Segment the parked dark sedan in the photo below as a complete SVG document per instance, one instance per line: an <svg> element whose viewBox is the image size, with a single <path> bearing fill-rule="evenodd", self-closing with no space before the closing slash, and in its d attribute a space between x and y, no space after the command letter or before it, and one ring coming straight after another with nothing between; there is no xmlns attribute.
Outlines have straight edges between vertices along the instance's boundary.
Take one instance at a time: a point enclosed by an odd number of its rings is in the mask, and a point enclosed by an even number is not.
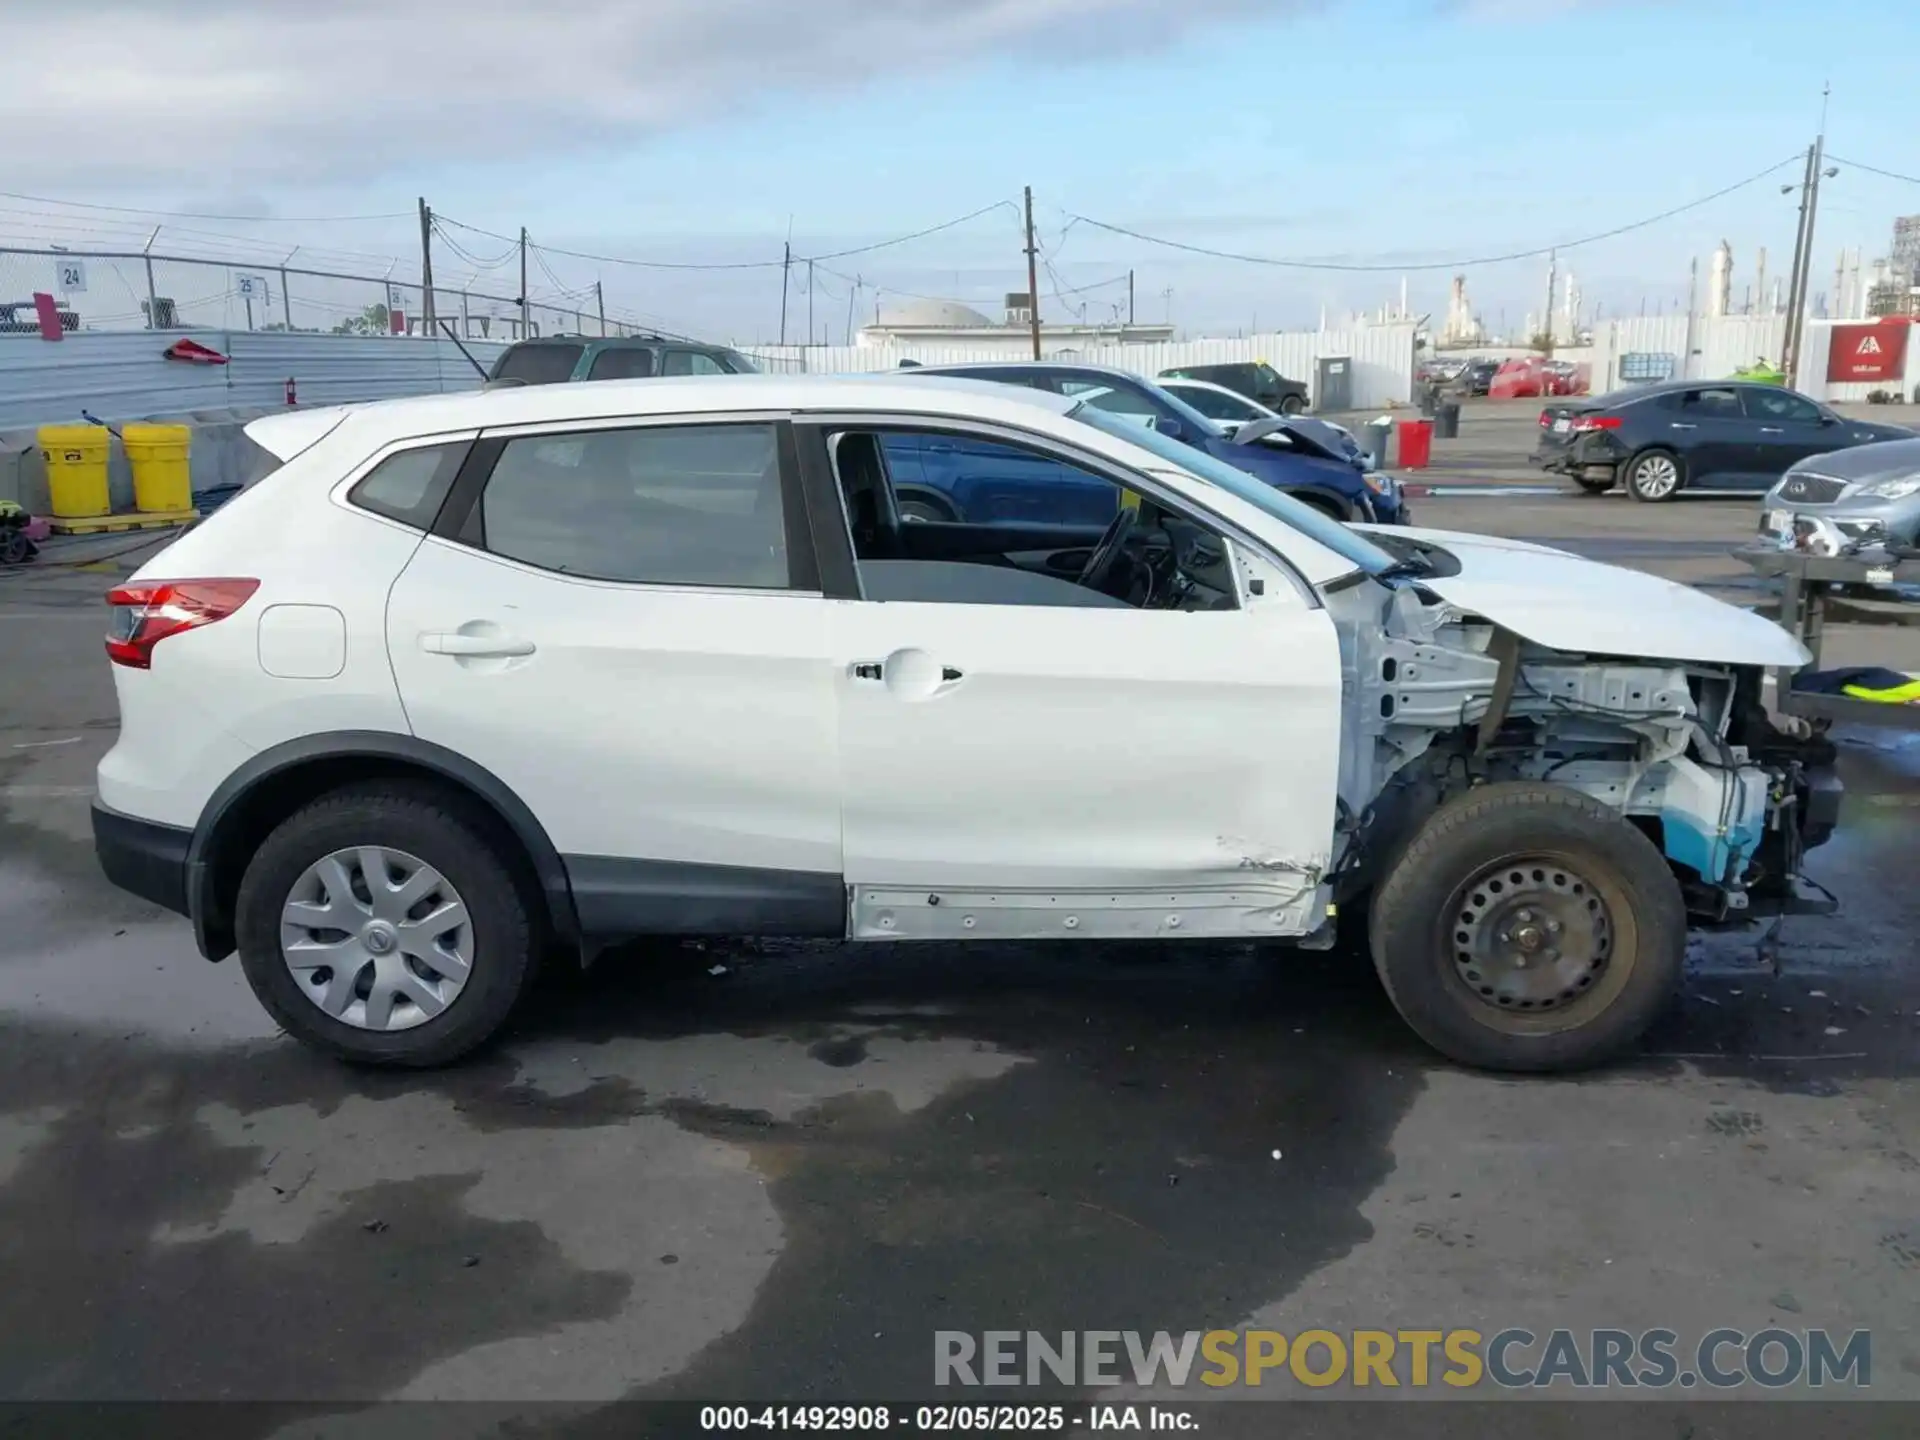
<svg viewBox="0 0 1920 1440"><path fill-rule="evenodd" d="M1236 363L1202 364L1172 368L1161 372L1161 378L1179 378L1201 380L1224 386L1279 414L1291 416L1301 414L1309 406L1309 392L1305 383L1285 377L1264 361Z"/></svg>
<svg viewBox="0 0 1920 1440"><path fill-rule="evenodd" d="M1367 470L1361 458L1336 451L1330 438L1325 444L1284 418L1254 424L1224 436L1219 425L1156 384L1128 372L1062 362L1040 361L915 368L914 376L947 375L1018 385L1073 396L1098 409L1121 415L1232 465L1339 520L1406 524L1410 511L1393 477ZM930 447L922 459L924 491L905 483L897 486L904 514L911 501L923 503L931 512L955 509L965 495L996 493L1001 506L1023 503L1005 493L1013 486L1035 505L1064 503L1066 493L1054 487L1039 491L1015 483L1018 476L981 470L982 457L952 449L936 452Z"/></svg>
<svg viewBox="0 0 1920 1440"><path fill-rule="evenodd" d="M1883 440L1912 438L1913 432L1901 427L1849 419L1810 398L1775 385L1726 380L1693 380L1636 386L1589 399L1577 397L1550 403L1542 410L1534 463L1545 470L1565 474L1581 489L1599 494L1620 483L1635 499L1652 502L1668 501L1686 488L1759 492L1768 489L1792 464L1814 455Z"/></svg>
<svg viewBox="0 0 1920 1440"><path fill-rule="evenodd" d="M1477 397L1488 395L1493 379L1500 367L1500 361L1483 358L1477 358L1467 362L1453 379L1451 386L1463 395Z"/></svg>

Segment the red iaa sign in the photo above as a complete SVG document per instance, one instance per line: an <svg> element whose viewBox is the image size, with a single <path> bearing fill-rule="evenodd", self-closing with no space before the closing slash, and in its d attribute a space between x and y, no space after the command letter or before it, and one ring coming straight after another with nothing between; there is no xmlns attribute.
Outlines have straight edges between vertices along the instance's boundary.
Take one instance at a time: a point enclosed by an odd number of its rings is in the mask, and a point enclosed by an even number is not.
<svg viewBox="0 0 1920 1440"><path fill-rule="evenodd" d="M1828 382L1901 381L1905 373L1905 355L1910 323L1904 317L1874 323L1837 325L1832 328L1827 373Z"/></svg>

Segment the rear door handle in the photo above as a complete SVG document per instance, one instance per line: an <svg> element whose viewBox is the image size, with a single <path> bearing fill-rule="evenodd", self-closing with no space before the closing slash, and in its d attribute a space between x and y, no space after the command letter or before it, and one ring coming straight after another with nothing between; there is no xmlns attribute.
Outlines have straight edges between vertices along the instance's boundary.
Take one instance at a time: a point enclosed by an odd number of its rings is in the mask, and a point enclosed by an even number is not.
<svg viewBox="0 0 1920 1440"><path fill-rule="evenodd" d="M535 653L536 647L532 642L503 634L470 634L455 632L422 632L419 637L420 647L425 653L468 658L503 658L528 656Z"/></svg>
<svg viewBox="0 0 1920 1440"><path fill-rule="evenodd" d="M1696 424L1684 422L1672 422L1669 427L1674 430L1693 430L1697 428Z"/></svg>
<svg viewBox="0 0 1920 1440"><path fill-rule="evenodd" d="M1781 427L1760 427L1760 433L1765 434L1783 434L1785 430Z"/></svg>

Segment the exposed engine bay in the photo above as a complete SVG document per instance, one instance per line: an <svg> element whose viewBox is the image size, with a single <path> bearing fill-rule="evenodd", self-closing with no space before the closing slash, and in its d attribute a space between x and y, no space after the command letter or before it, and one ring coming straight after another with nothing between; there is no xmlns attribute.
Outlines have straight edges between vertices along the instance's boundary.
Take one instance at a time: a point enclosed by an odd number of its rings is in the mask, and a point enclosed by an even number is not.
<svg viewBox="0 0 1920 1440"><path fill-rule="evenodd" d="M1526 780L1567 786L1615 809L1649 836L1667 858L1697 923L1736 923L1762 914L1825 912L1834 906L1804 888L1799 866L1806 850L1827 840L1837 822L1840 796L1832 746L1822 735L1788 733L1766 711L1759 669L1567 653L1535 645L1424 590L1411 574L1382 600L1380 586L1359 586L1328 597L1341 643L1344 694L1357 715L1362 741L1343 752L1335 871L1338 892L1365 889L1398 842L1444 801L1479 783ZM1421 563L1443 568L1452 558L1429 548Z"/></svg>

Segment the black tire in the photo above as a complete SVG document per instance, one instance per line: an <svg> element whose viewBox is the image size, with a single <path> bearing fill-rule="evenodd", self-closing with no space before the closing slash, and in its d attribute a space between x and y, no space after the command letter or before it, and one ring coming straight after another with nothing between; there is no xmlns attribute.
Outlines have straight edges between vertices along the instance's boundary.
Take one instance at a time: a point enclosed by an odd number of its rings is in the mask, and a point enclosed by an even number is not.
<svg viewBox="0 0 1920 1440"><path fill-rule="evenodd" d="M1396 1009L1423 1040L1451 1059L1476 1068L1516 1072L1570 1071L1600 1064L1633 1044L1673 999L1681 980L1688 931L1683 896L1664 858L1645 835L1607 806L1568 788L1533 782L1481 786L1444 804L1415 832L1376 891L1370 911L1370 943L1377 971ZM1558 997L1525 1005L1498 1003L1467 946L1470 923L1492 931L1543 900L1548 914L1570 915L1594 925L1596 965ZM1561 983L1545 966L1521 983Z"/></svg>
<svg viewBox="0 0 1920 1440"><path fill-rule="evenodd" d="M1306 493L1294 493L1292 497L1309 508L1317 511L1338 522L1345 523L1352 519L1352 511L1340 502L1318 494Z"/></svg>
<svg viewBox="0 0 1920 1440"><path fill-rule="evenodd" d="M1307 407L1305 398L1296 394L1283 396L1278 408L1281 414L1287 416L1296 416L1304 413Z"/></svg>
<svg viewBox="0 0 1920 1440"><path fill-rule="evenodd" d="M242 967L257 998L288 1034L312 1047L354 1064L425 1069L448 1064L478 1049L500 1032L535 976L540 935L533 919L536 907L484 815L450 795L431 787L384 782L344 788L314 801L281 823L256 851L241 880L236 903L236 932ZM332 1018L303 994L284 961L280 935L282 910L293 887L310 865L334 851L361 845L382 845L414 855L439 871L465 902L474 940L472 972L444 1012L409 1029L376 1032Z"/></svg>
<svg viewBox="0 0 1920 1440"><path fill-rule="evenodd" d="M896 499L902 521L923 522L953 522L959 518L952 505L943 498L923 491L903 491Z"/></svg>
<svg viewBox="0 0 1920 1440"><path fill-rule="evenodd" d="M1608 493L1615 487L1616 479L1611 475L1604 478L1591 478L1576 473L1569 477L1578 488L1586 494L1597 495Z"/></svg>
<svg viewBox="0 0 1920 1440"><path fill-rule="evenodd" d="M1674 452L1660 447L1652 447L1635 453L1618 472L1619 482L1632 498L1643 503L1664 503L1672 501L1685 487L1687 480L1685 463ZM1663 465L1671 468L1673 475L1671 486L1661 491L1654 478Z"/></svg>

